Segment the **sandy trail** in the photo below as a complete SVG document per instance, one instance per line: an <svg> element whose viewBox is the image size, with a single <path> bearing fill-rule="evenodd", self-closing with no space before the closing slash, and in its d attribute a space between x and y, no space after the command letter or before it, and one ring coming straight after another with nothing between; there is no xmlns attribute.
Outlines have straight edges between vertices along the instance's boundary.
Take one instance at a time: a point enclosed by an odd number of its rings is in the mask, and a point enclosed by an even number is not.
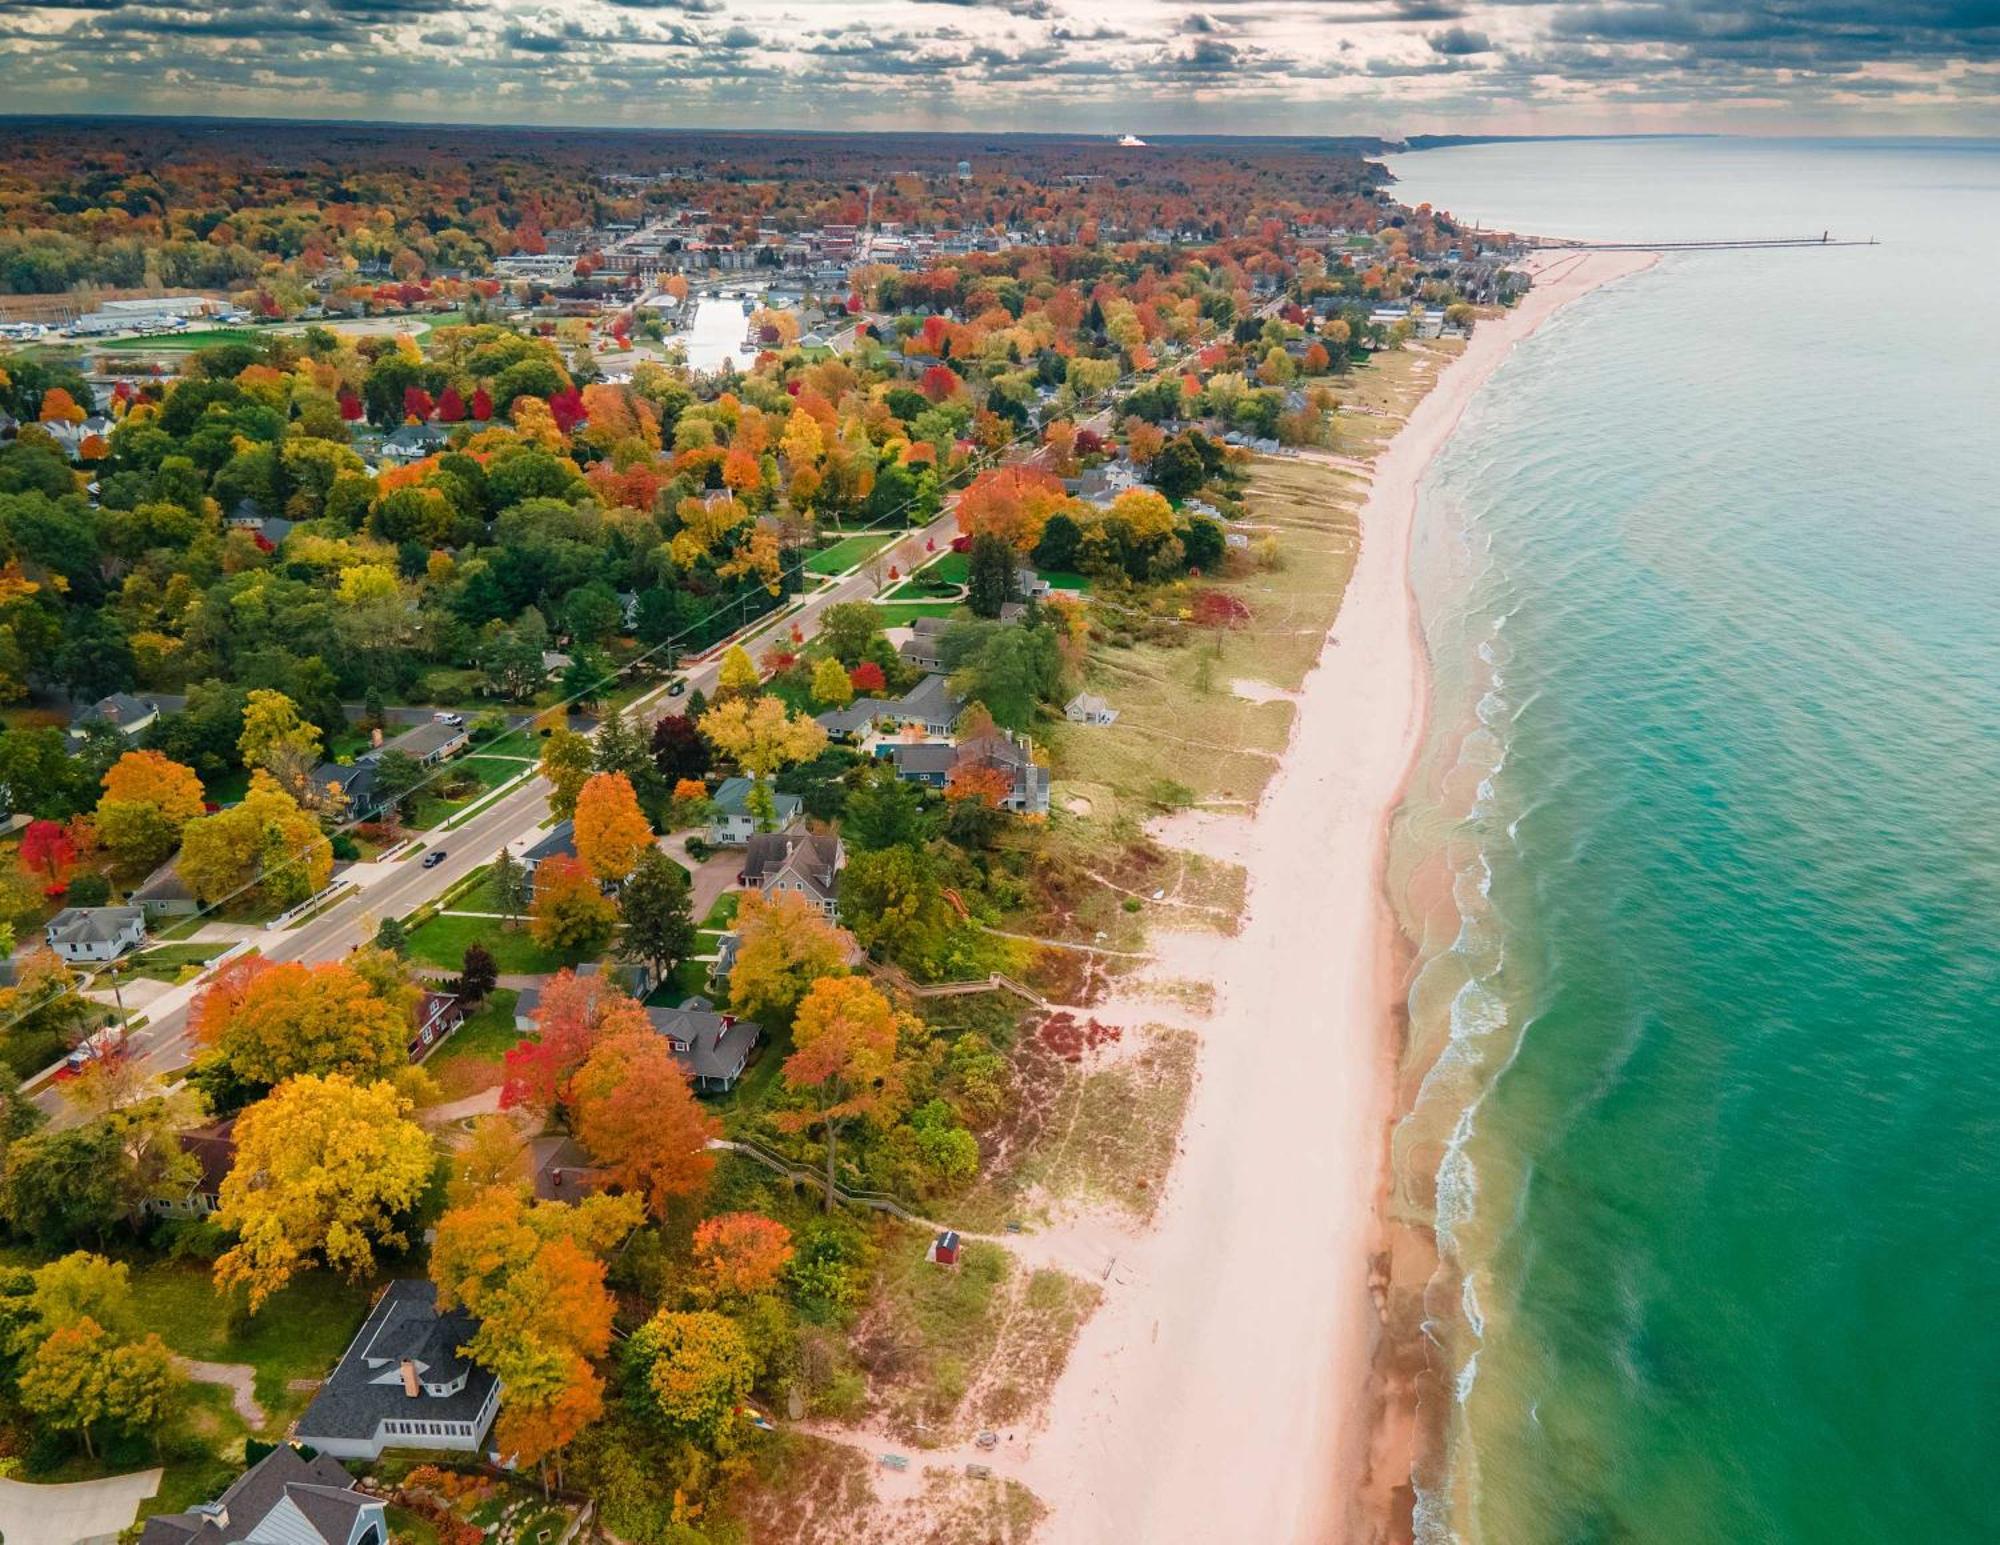
<svg viewBox="0 0 2000 1545"><path fill-rule="evenodd" d="M1318 1541L1365 1535L1360 1498L1372 1431L1371 1361L1380 1321L1369 1291L1368 1259L1379 1243L1379 1186L1394 1081L1395 928L1381 889L1386 830L1424 730L1425 674L1408 562L1418 482L1474 394L1516 343L1569 300L1649 263L1647 254L1566 256L1548 263L1517 310L1482 326L1375 464L1359 560L1328 647L1303 690L1290 748L1256 821L1203 821L1204 848L1233 849L1251 872L1250 911L1240 936L1175 939L1173 975L1212 981L1217 988L1179 1158L1155 1229L1122 1250L1105 1302L1085 1328L1046 1415L1013 1468L1052 1509L1043 1538L1059 1542Z"/></svg>

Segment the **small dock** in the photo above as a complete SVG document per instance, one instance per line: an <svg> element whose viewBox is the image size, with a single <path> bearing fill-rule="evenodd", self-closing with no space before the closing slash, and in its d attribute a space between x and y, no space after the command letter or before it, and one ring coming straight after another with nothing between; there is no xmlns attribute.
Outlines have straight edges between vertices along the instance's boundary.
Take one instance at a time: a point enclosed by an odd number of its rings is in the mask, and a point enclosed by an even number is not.
<svg viewBox="0 0 2000 1545"><path fill-rule="evenodd" d="M1606 241L1602 242L1538 239L1533 243L1535 250L1591 252L1632 251L1663 252L1751 250L1878 246L1876 238L1856 239L1833 238L1828 231L1817 237L1787 237L1756 239L1719 239L1646 242L1642 241Z"/></svg>

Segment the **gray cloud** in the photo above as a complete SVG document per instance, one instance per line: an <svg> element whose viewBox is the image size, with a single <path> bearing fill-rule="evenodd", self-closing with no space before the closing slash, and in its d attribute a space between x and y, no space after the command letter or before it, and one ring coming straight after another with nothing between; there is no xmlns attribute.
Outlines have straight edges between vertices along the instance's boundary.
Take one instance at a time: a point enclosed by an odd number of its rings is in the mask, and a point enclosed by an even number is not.
<svg viewBox="0 0 2000 1545"><path fill-rule="evenodd" d="M1464 56L1485 53L1493 50L1491 40L1485 32L1469 30L1461 25L1456 25L1429 36L1428 43L1435 53L1450 56Z"/></svg>

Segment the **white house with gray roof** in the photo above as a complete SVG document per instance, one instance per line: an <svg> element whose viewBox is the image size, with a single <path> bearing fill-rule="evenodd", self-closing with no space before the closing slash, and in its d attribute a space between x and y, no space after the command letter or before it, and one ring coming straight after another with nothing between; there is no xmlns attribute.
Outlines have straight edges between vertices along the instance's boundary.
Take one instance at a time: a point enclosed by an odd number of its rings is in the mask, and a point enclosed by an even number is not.
<svg viewBox="0 0 2000 1545"><path fill-rule="evenodd" d="M297 1441L341 1459L375 1459L387 1448L444 1449L478 1453L497 1413L501 1386L496 1376L472 1363L461 1350L477 1331L477 1323L465 1310L439 1311L435 1286L427 1280L403 1280L390 1283L348 1350L295 1426Z"/></svg>
<svg viewBox="0 0 2000 1545"><path fill-rule="evenodd" d="M714 846L743 846L758 834L759 821L750 804L755 783L748 777L737 776L726 779L719 785L711 801L712 813L707 840ZM785 831L797 823L803 814L803 800L798 796L770 790L774 831Z"/></svg>
<svg viewBox="0 0 2000 1545"><path fill-rule="evenodd" d="M137 906L65 908L45 926L45 941L61 959L74 965L111 961L144 943L146 933L144 909Z"/></svg>

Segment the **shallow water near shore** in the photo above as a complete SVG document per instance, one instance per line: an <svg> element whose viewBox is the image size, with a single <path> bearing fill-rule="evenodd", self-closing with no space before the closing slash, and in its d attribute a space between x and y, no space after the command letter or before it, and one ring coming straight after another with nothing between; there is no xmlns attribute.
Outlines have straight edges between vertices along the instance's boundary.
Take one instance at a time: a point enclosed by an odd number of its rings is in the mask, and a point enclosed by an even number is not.
<svg viewBox="0 0 2000 1545"><path fill-rule="evenodd" d="M1582 299L1524 344L1477 401L1425 483L1415 568L1435 677L1431 738L1396 828L1391 879L1416 946L1411 1055L1430 1070L1394 1145L1404 1215L1435 1220L1446 1265L1429 1303L1439 1374L1428 1415L1446 1443L1420 1477L1419 1536L1489 1542L1974 1539L1990 1532L1987 1478L2000 1454L2000 1346L1990 1314L2000 1275L2000 749L2000 335L1986 277L2000 240L2000 143L1803 144L1690 141L1490 146L1397 158L1400 193L1492 224L1605 238L1876 234L1883 248L1683 256Z"/></svg>

